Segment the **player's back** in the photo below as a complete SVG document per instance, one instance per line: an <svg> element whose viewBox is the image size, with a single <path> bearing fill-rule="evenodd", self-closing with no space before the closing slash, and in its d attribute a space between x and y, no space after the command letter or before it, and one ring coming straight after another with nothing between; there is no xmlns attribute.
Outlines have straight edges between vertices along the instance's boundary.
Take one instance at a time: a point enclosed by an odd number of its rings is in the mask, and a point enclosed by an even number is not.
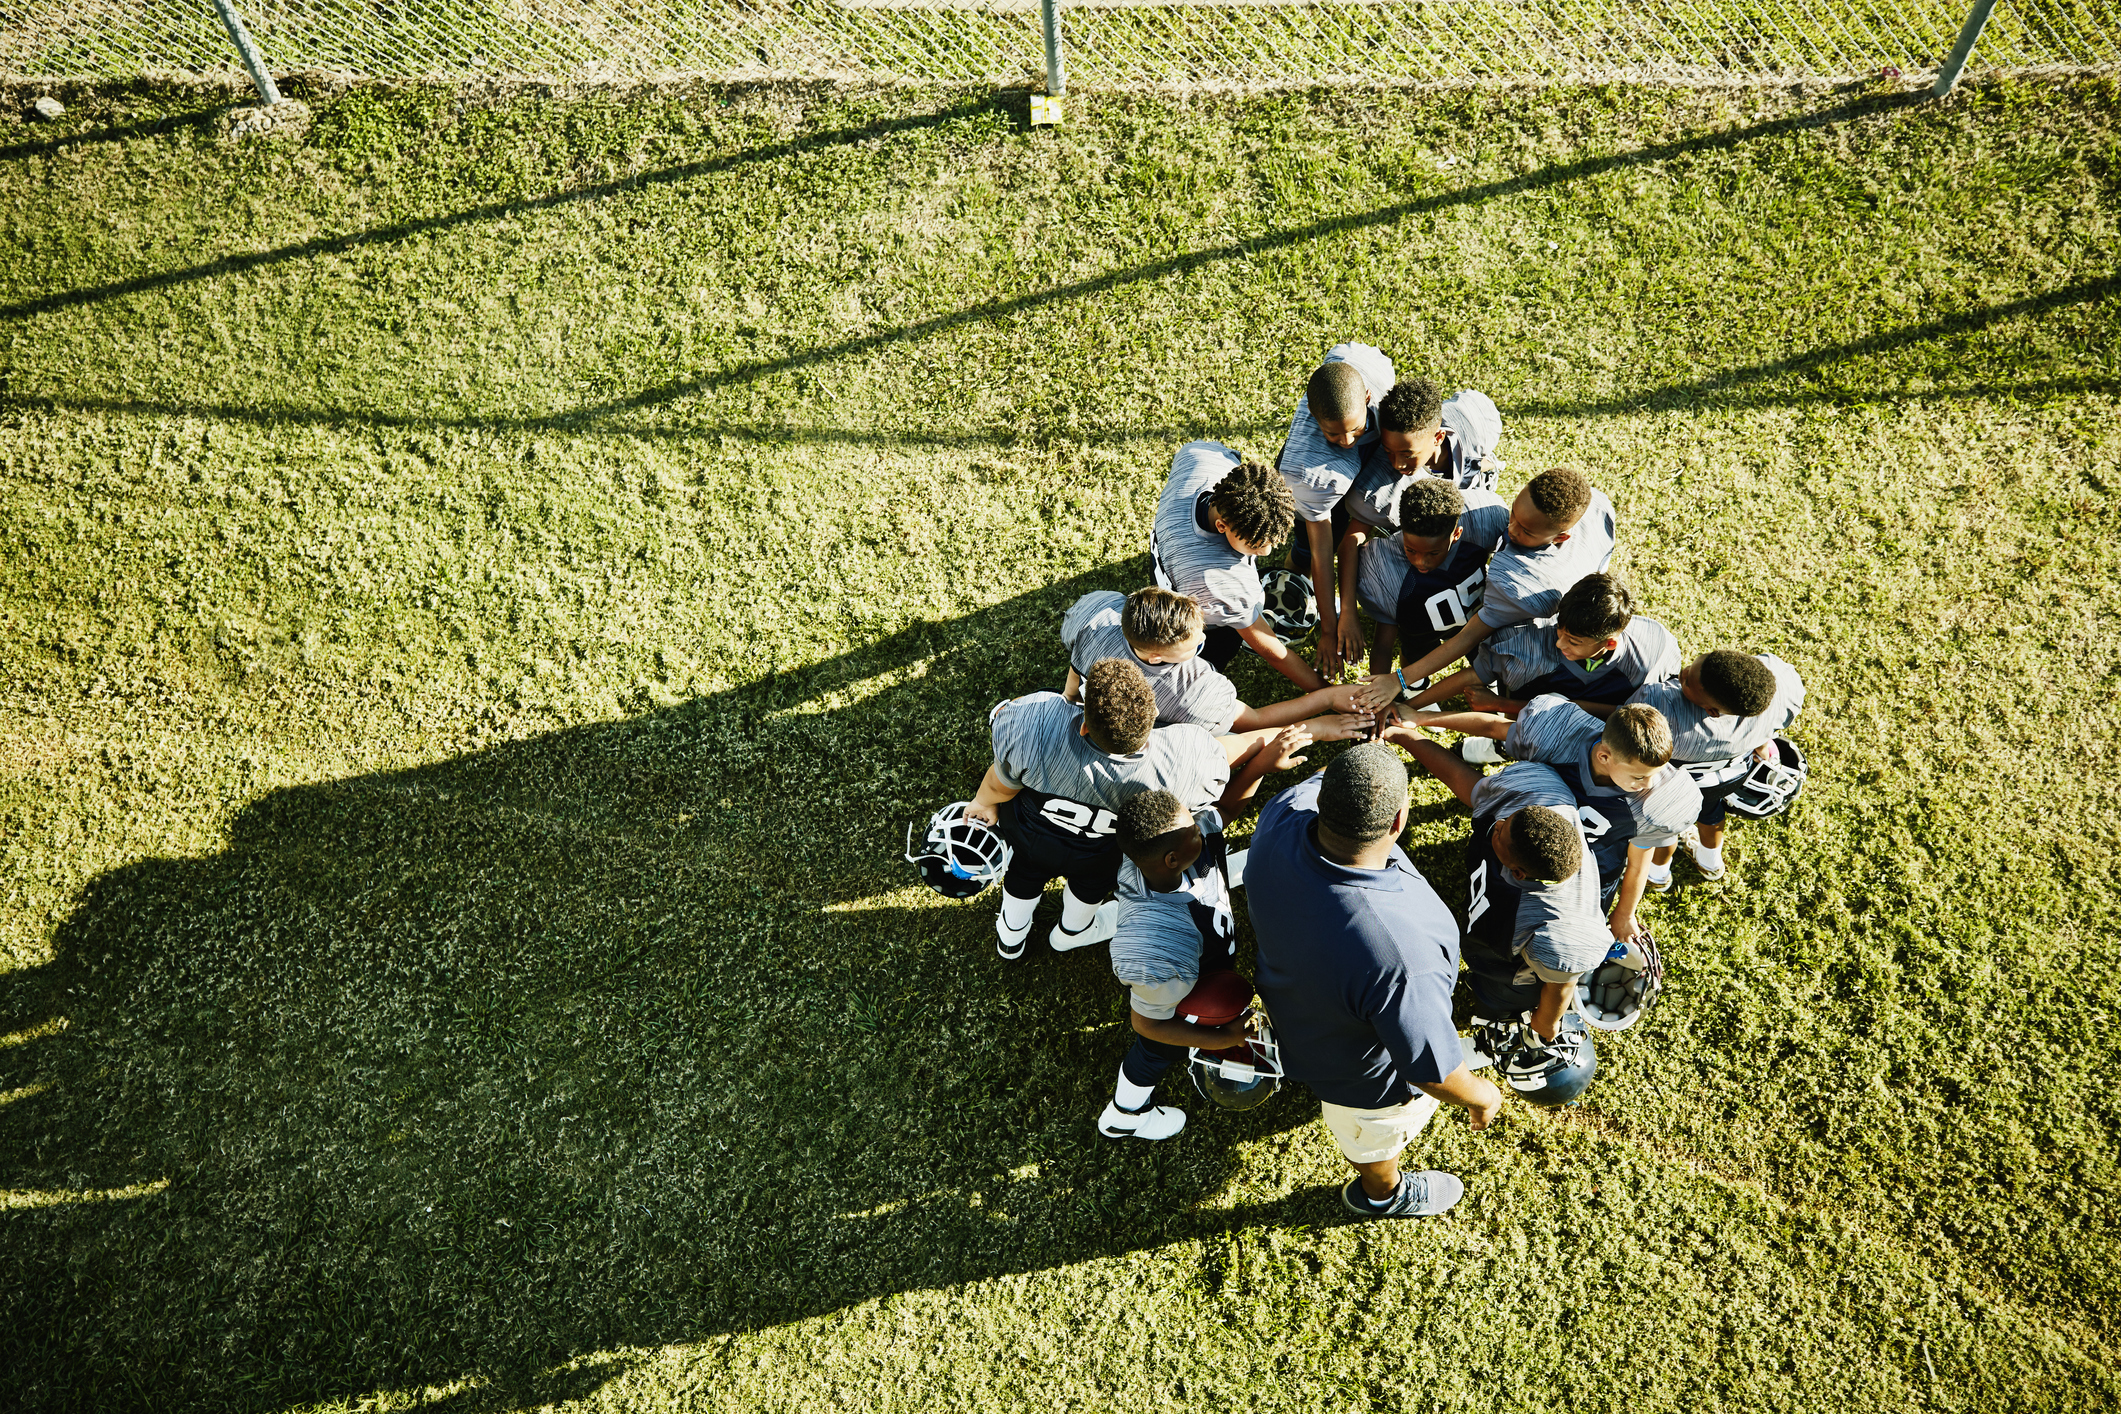
<svg viewBox="0 0 2121 1414"><path fill-rule="evenodd" d="M1225 534L1214 529L1207 503L1216 485L1241 463L1240 454L1216 441L1195 441L1179 448L1157 508L1150 545L1153 574L1159 587L1189 595L1199 602L1206 625L1246 628L1257 619L1265 601L1253 556L1236 551Z"/></svg>
<svg viewBox="0 0 2121 1414"><path fill-rule="evenodd" d="M1593 489L1590 503L1563 542L1528 550L1506 539L1489 564L1480 617L1494 629L1554 614L1562 595L1585 575L1605 571L1617 546L1617 514L1604 492Z"/></svg>
<svg viewBox="0 0 2121 1414"><path fill-rule="evenodd" d="M1035 815L1060 832L1102 839L1114 833L1117 808L1126 798L1143 790L1168 790L1193 812L1212 807L1228 783L1228 758L1215 737L1200 727L1188 725L1156 728L1140 751L1122 754L1103 753L1081 731L1082 709L1056 693L1042 691L999 704L991 715L995 762L1004 782L1032 798L1019 804L1019 816Z"/></svg>
<svg viewBox="0 0 2121 1414"><path fill-rule="evenodd" d="M1138 991L1178 980L1186 984L1176 990L1181 998L1207 967L1228 967L1234 960L1234 918L1226 865L1225 837L1220 817L1212 809L1195 815L1202 834L1202 852L1172 891L1152 890L1130 859L1121 864L1117 894L1120 918L1108 952L1115 976Z"/></svg>
<svg viewBox="0 0 2121 1414"><path fill-rule="evenodd" d="M1725 762L1760 747L1793 722L1801 710L1805 694L1803 681L1793 666L1773 654L1762 653L1755 656L1776 676L1776 693L1766 712L1745 719L1729 714L1712 717L1686 699L1677 678L1647 683L1628 700L1654 707L1665 716L1674 736L1673 761L1688 763Z"/></svg>
<svg viewBox="0 0 2121 1414"><path fill-rule="evenodd" d="M1103 658L1117 658L1134 664L1149 684L1156 700L1159 725L1194 724L1218 736L1227 733L1242 707L1232 682L1199 654L1178 663L1151 663L1138 658L1125 636L1123 625L1125 597L1115 591L1095 591L1080 598L1064 617L1061 634L1074 670L1086 676L1093 664Z"/></svg>
<svg viewBox="0 0 2121 1414"><path fill-rule="evenodd" d="M1473 827L1467 850L1469 897L1466 929L1506 951L1527 950L1533 960L1556 972L1581 973L1593 969L1607 952L1611 939L1600 909L1600 871L1587 841L1584 862L1566 881L1517 880L1495 854L1491 833L1496 822L1532 807L1546 807L1577 823L1580 835L1585 827L1575 793L1556 771L1543 763L1520 761L1487 776L1475 785L1471 801Z"/></svg>

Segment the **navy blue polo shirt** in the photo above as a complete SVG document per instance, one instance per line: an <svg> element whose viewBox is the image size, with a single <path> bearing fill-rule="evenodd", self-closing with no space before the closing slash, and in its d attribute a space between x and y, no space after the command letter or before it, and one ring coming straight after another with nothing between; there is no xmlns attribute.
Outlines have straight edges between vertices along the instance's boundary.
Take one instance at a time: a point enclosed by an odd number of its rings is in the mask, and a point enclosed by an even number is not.
<svg viewBox="0 0 2121 1414"><path fill-rule="evenodd" d="M1361 1110L1397 1105L1415 1097L1414 1083L1437 1084L1462 1064L1463 1055L1452 1017L1452 997L1459 969L1459 931L1453 915L1396 843L1385 868L1365 871L1340 865L1322 854L1312 834L1323 771L1275 797L1263 810L1252 839L1245 875L1248 909L1257 938L1257 987L1273 1025L1287 1072L1327 1102Z"/></svg>

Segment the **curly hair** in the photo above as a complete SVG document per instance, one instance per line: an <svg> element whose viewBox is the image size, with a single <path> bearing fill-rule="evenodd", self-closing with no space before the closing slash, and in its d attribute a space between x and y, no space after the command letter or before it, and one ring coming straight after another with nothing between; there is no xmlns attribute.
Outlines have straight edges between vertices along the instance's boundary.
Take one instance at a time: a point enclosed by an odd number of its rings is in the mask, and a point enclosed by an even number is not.
<svg viewBox="0 0 2121 1414"><path fill-rule="evenodd" d="M1606 573L1593 573L1580 578L1561 598L1558 610L1559 627L1576 638L1603 640L1618 636L1626 630L1633 617L1632 594L1617 577Z"/></svg>
<svg viewBox="0 0 2121 1414"><path fill-rule="evenodd" d="M1164 852L1160 847L1168 836L1175 836L1193 824L1193 818L1174 794L1163 790L1146 790L1124 799L1116 813L1118 839L1124 852L1134 857L1151 856Z"/></svg>
<svg viewBox="0 0 2121 1414"><path fill-rule="evenodd" d="M1412 479L1401 492L1397 510L1398 522L1404 532L1417 538L1432 538L1450 534L1466 508L1463 495L1453 482L1435 477L1423 476Z"/></svg>
<svg viewBox="0 0 2121 1414"><path fill-rule="evenodd" d="M1722 708L1741 717L1754 717L1767 710L1774 700L1778 685L1772 670L1757 657L1736 650L1722 649L1707 653L1700 661L1701 688Z"/></svg>
<svg viewBox="0 0 2121 1414"><path fill-rule="evenodd" d="M1660 767L1669 761L1673 748L1673 739L1669 724L1657 709L1646 704L1633 704L1617 708L1608 718L1602 736L1603 743L1616 755L1626 761L1650 768Z"/></svg>
<svg viewBox="0 0 2121 1414"><path fill-rule="evenodd" d="M1104 658L1092 664L1082 683L1083 710L1094 744L1115 754L1129 754L1141 750L1147 743L1157 720L1154 693L1136 663L1120 658Z"/></svg>
<svg viewBox="0 0 2121 1414"><path fill-rule="evenodd" d="M1557 883L1573 877L1582 864L1583 848L1580 829L1574 820L1549 807L1531 806L1511 816L1510 835L1511 851L1520 865L1530 877L1549 883Z"/></svg>
<svg viewBox="0 0 2121 1414"><path fill-rule="evenodd" d="M1591 502L1593 488L1584 473L1574 467L1562 466L1553 468L1534 477L1525 488L1535 507L1557 532L1565 532L1579 520Z"/></svg>
<svg viewBox="0 0 2121 1414"><path fill-rule="evenodd" d="M1121 616L1122 633L1130 643L1152 648L1164 648L1184 642L1203 626L1203 614L1198 602L1190 596L1150 585L1127 596Z"/></svg>
<svg viewBox="0 0 2121 1414"><path fill-rule="evenodd" d="M1419 378L1395 383L1378 405L1378 419L1382 429L1402 433L1425 432L1440 425L1443 400L1439 387L1429 379Z"/></svg>
<svg viewBox="0 0 2121 1414"><path fill-rule="evenodd" d="M1279 472L1257 459L1246 458L1214 487L1210 495L1210 508L1228 531L1247 544L1266 550L1285 540L1295 522L1294 499Z"/></svg>

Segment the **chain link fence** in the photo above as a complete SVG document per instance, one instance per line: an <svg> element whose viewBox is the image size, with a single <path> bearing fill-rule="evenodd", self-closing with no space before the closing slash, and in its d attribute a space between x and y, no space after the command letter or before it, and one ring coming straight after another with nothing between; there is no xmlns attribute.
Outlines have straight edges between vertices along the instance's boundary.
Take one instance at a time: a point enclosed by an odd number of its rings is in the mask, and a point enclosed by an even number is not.
<svg viewBox="0 0 2121 1414"><path fill-rule="evenodd" d="M1704 84L1935 72L1953 46L1969 0L1063 0L1060 30L1070 88L1227 88L1424 82L1647 81ZM818 78L1037 86L1045 75L1039 0L243 0L238 6L274 71L324 70L357 77L601 82L682 76L732 80ZM160 73L227 74L238 61L210 0L0 0L0 74L116 80ZM1973 57L1976 68L2025 73L2121 69L2121 0L2001 0Z"/></svg>

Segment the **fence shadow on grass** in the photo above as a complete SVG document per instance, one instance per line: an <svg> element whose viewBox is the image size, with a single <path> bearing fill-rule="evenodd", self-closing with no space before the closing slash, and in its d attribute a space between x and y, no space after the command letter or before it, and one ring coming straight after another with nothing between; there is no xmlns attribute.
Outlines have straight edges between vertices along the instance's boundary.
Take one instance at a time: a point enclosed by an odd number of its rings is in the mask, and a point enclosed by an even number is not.
<svg viewBox="0 0 2121 1414"><path fill-rule="evenodd" d="M1125 1043L1122 1002L1102 949L1003 965L992 949L991 900L949 906L916 889L900 855L905 821L970 788L985 760L985 705L1058 676L1057 618L1079 592L1140 581L1144 556L946 622L920 625L830 661L636 719L569 729L414 769L272 791L242 811L218 855L136 862L96 879L60 931L52 964L0 979L0 1030L28 1038L0 1052L0 1187L54 1195L48 1205L0 1211L0 1328L19 1408L270 1408L486 1378L444 1408L506 1407L587 1392L603 1375L554 1369L597 1350L687 1341L796 1320L859 1302L1255 1227L1336 1221L1326 1189L1247 1208L1217 1206L1242 1163L1237 1147L1307 1124L1316 1105L1295 1091L1246 1116L1194 1109L1193 1130L1165 1146L1108 1144L1091 1129ZM166 1192L82 1202L164 1181Z"/></svg>

